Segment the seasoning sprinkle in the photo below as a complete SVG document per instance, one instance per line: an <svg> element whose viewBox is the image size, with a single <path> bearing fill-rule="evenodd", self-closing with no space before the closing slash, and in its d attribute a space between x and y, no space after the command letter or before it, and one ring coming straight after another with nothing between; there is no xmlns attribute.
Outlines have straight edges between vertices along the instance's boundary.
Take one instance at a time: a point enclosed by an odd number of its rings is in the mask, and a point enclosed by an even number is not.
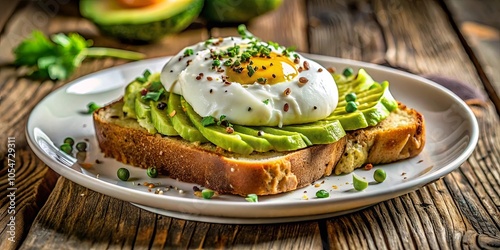
<svg viewBox="0 0 500 250"><path fill-rule="evenodd" d="M291 94L291 90L292 89L289 88L285 89L284 94L286 96L290 95Z"/></svg>
<svg viewBox="0 0 500 250"><path fill-rule="evenodd" d="M297 56L294 60L295 65L296 64L299 64L300 62L300 60Z"/></svg>
<svg viewBox="0 0 500 250"><path fill-rule="evenodd" d="M316 110L317 108L317 106L314 106L313 109Z"/></svg>
<svg viewBox="0 0 500 250"><path fill-rule="evenodd" d="M305 70L309 70L310 68L310 66L308 62L306 61L304 61L303 64L303 66Z"/></svg>
<svg viewBox="0 0 500 250"><path fill-rule="evenodd" d="M209 89L211 90L208 92L213 93L213 89Z"/></svg>
<svg viewBox="0 0 500 250"><path fill-rule="evenodd" d="M208 81L212 81L214 79L212 77L208 76L207 79Z"/></svg>
<svg viewBox="0 0 500 250"><path fill-rule="evenodd" d="M196 80L201 80L202 78L202 77L198 75L197 77L196 75Z"/></svg>
<svg viewBox="0 0 500 250"><path fill-rule="evenodd" d="M271 75L273 76L271 77L276 78L276 75L274 74Z"/></svg>
<svg viewBox="0 0 500 250"><path fill-rule="evenodd" d="M257 134L258 136L262 136L264 133L264 131L260 130L259 130Z"/></svg>
<svg viewBox="0 0 500 250"><path fill-rule="evenodd" d="M299 67L298 70L299 73L303 71L303 68L301 67Z"/></svg>
<svg viewBox="0 0 500 250"><path fill-rule="evenodd" d="M300 77L299 79L299 83L300 83L304 84L308 82L308 79L305 77Z"/></svg>
<svg viewBox="0 0 500 250"><path fill-rule="evenodd" d="M289 108L289 104L287 103L285 103L284 106L284 108L283 108L285 112L288 112Z"/></svg>
<svg viewBox="0 0 500 250"><path fill-rule="evenodd" d="M234 133L234 128L230 127L226 127L226 131L229 135L230 134Z"/></svg>
<svg viewBox="0 0 500 250"><path fill-rule="evenodd" d="M253 109L250 107L248 107L248 111L251 111Z"/></svg>
<svg viewBox="0 0 500 250"><path fill-rule="evenodd" d="M176 112L176 110L174 110L168 115L171 117L175 116Z"/></svg>
<svg viewBox="0 0 500 250"><path fill-rule="evenodd" d="M320 68L316 71L318 72L322 72L323 70L324 69Z"/></svg>
<svg viewBox="0 0 500 250"><path fill-rule="evenodd" d="M334 73L335 72L335 68L334 67L331 67L327 68L327 69L329 73Z"/></svg>

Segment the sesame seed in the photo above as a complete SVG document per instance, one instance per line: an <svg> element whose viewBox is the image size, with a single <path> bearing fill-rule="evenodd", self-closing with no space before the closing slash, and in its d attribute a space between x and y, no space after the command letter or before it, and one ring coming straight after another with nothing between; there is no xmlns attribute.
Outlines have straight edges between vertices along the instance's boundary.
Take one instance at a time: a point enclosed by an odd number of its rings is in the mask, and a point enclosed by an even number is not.
<svg viewBox="0 0 500 250"><path fill-rule="evenodd" d="M323 70L324 69L320 68L316 71L318 72L322 72Z"/></svg>
<svg viewBox="0 0 500 250"><path fill-rule="evenodd" d="M197 80L201 80L203 78L201 76L197 76L196 79Z"/></svg>
<svg viewBox="0 0 500 250"><path fill-rule="evenodd" d="M268 68L266 66L262 66L262 69L266 70Z"/></svg>
<svg viewBox="0 0 500 250"><path fill-rule="evenodd" d="M230 171L233 172L236 170L233 168L231 168Z"/></svg>
<svg viewBox="0 0 500 250"><path fill-rule="evenodd" d="M174 110L168 115L171 117L175 116L176 112L176 110Z"/></svg>
<svg viewBox="0 0 500 250"><path fill-rule="evenodd" d="M284 94L286 96L290 95L291 94L291 90L292 89L289 88L285 89Z"/></svg>
<svg viewBox="0 0 500 250"><path fill-rule="evenodd" d="M214 79L212 77L208 76L207 79L208 81L212 81Z"/></svg>
<svg viewBox="0 0 500 250"><path fill-rule="evenodd" d="M184 190L178 190L179 194L184 194Z"/></svg>
<svg viewBox="0 0 500 250"><path fill-rule="evenodd" d="M303 71L303 68L301 67L299 67L298 70L299 73Z"/></svg>
<svg viewBox="0 0 500 250"><path fill-rule="evenodd" d="M289 104L287 103L285 103L284 106L283 110L286 112L288 112L289 108Z"/></svg>

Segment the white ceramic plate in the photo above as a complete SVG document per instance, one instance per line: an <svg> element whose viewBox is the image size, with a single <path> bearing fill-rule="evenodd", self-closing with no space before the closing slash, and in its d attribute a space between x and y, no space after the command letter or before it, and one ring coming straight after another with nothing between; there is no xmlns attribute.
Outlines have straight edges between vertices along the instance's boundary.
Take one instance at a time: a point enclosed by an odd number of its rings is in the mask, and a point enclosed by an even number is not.
<svg viewBox="0 0 500 250"><path fill-rule="evenodd" d="M154 212L183 219L220 223L268 223L298 221L322 218L348 213L412 191L451 172L467 159L473 151L478 139L478 125L473 113L459 98L446 89L426 79L407 73L376 65L343 59L313 55L306 55L327 67L333 66L339 69L349 66L355 69L364 68L378 81L389 80L394 97L424 114L427 128L427 142L422 153L415 158L383 166L387 173L387 180L380 184L371 183L368 188L360 192L352 190L352 174L327 177L317 181L317 185L312 185L289 193L259 198L259 203L250 203L240 196L224 195L208 200L194 196L193 184L180 182L164 177L152 179L147 176L145 170L136 168L119 163L112 159L104 159L97 145L91 116L82 113L90 101L103 105L121 97L126 84L147 69L158 72L169 58L161 58L135 62L94 73L71 82L50 94L35 107L29 118L26 131L29 143L34 152L50 167L63 176L79 184L101 193L135 204L140 207ZM87 169L75 163L75 159L59 152L58 147L68 135L78 141L89 140L88 162L103 161ZM119 167L127 167L131 173L131 180L126 182L118 180L116 173ZM355 173L373 181L373 172L378 166L371 170L356 170ZM324 189L330 192L330 197L323 199L314 198L318 189ZM156 187L150 192L143 182L156 183ZM158 187L163 190L163 194L154 194Z"/></svg>

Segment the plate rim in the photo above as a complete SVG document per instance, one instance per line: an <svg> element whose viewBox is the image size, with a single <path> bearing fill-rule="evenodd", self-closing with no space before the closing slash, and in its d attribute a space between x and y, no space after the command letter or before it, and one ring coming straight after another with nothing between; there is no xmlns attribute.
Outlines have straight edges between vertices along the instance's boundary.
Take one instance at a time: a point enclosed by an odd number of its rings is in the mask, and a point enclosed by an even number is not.
<svg viewBox="0 0 500 250"><path fill-rule="evenodd" d="M390 193L397 193L397 194L383 200L387 200L408 193L444 176L457 168L470 157L476 147L479 137L479 129L477 120L473 113L461 99L452 92L444 87L432 81L420 76L399 70L376 64L341 58L321 55L302 53L306 57L324 62L337 63L351 65L358 67L371 68L387 72L400 76L415 79L441 91L452 98L454 102L460 105L466 112L465 116L470 123L472 128L469 141L467 146L459 156L447 165L435 171L433 174L410 180L398 185L398 192L390 191L378 191L376 196L386 196ZM117 70L126 70L126 68L144 64L158 63L161 61L167 61L171 56L149 59L128 63L98 71L81 77L74 80L53 91L43 98L33 109L30 113L26 127L25 132L29 146L42 161L62 176L74 182L103 194L111 196L124 201L141 204L144 206L149 206L136 199L124 199L121 193L128 192L136 193L141 196L148 195L155 195L120 186L97 179L65 166L56 166L58 163L41 151L30 132L30 128L32 123L32 115L41 105L45 101L58 93L77 83L86 79ZM277 203L259 203L255 204L216 200L208 200L180 197L164 196L168 200L175 202L189 202L192 204L197 204L217 206L227 206L229 202L235 209L248 208L248 206L257 205L263 209L282 209L292 205L306 208L313 206L320 206L326 204L330 204L327 199L315 199L304 202L298 202L294 200L284 201ZM350 202L354 200L373 198L373 194L364 193L356 196L343 197L335 202ZM84 183L98 181L101 188L90 187ZM258 218L275 218L280 216L264 215ZM102 192L112 187L116 193ZM381 200L367 204L363 204L363 206L374 204L383 201ZM83 177L83 179L75 179L69 177ZM299 217L305 215L294 215ZM214 215L224 217L223 215Z"/></svg>

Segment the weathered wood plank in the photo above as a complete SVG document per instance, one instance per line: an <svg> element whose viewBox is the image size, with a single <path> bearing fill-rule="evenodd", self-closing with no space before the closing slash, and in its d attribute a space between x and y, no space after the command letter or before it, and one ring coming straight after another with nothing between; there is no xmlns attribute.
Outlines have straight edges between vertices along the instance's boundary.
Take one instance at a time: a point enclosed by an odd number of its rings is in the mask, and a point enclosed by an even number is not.
<svg viewBox="0 0 500 250"><path fill-rule="evenodd" d="M307 16L304 1L300 0L285 0L279 8L262 16L260 16L250 21L247 25L248 30L258 37L265 41L273 41L285 46L295 46L298 51L308 52ZM216 27L211 29L211 35L214 37L221 37L238 35L236 27Z"/></svg>
<svg viewBox="0 0 500 250"><path fill-rule="evenodd" d="M317 222L267 225L231 225L203 223L174 219L154 214L138 208L126 202L97 193L61 177L58 181L46 204L34 222L26 239L20 249L54 249L59 247L62 241L67 249L116 248L126 249L131 248L220 248L225 247L267 249L308 249L321 248L321 239Z"/></svg>
<svg viewBox="0 0 500 250"><path fill-rule="evenodd" d="M473 52L473 59L478 70L488 92L499 113L500 113L500 71L497 69L500 68L500 18L500 2L495 0L486 0L479 4L475 1L471 0L444 0L447 7L458 28L462 34L467 44Z"/></svg>
<svg viewBox="0 0 500 250"><path fill-rule="evenodd" d="M484 238L489 246L494 246L500 242L498 191L499 180L498 176L500 152L498 150L500 141L498 123L498 118L492 105L476 109L481 127L481 136L478 147L471 158L456 171L442 179L415 192L380 204L356 214L328 220L329 244L335 248L353 248L366 247L363 239L358 239L359 233L352 233L353 229L364 230L364 235L373 240L376 246L410 249L415 248L446 248L479 247L478 239ZM422 74L432 74L456 78L478 88L483 86L478 74L465 49L461 45L460 39L439 3L434 1L309 1L308 6L311 21L310 40L311 52L386 64L407 69L412 72ZM365 230L363 224L367 218L372 230ZM370 28L356 28L365 25Z"/></svg>

